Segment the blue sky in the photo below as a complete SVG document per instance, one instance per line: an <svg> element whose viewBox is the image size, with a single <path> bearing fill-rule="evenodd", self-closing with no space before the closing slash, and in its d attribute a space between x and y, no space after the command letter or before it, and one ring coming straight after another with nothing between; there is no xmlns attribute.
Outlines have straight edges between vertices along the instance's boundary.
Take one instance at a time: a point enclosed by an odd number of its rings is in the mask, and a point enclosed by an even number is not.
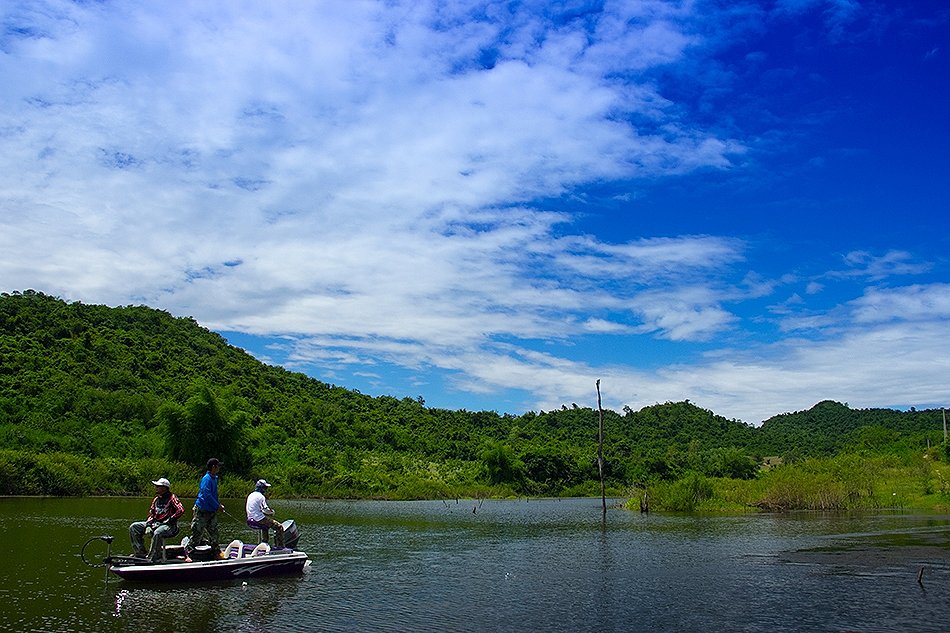
<svg viewBox="0 0 950 633"><path fill-rule="evenodd" d="M0 10L0 291L35 289L70 300L113 305L143 304L193 318L264 360L372 395L421 396L431 406L512 412L596 404L595 381L600 379L605 406L616 409L687 399L719 414L752 423L829 398L858 407L943 407L950 399L950 220L950 10L941 3L784 0L769 2L409 2L5 2Z"/></svg>

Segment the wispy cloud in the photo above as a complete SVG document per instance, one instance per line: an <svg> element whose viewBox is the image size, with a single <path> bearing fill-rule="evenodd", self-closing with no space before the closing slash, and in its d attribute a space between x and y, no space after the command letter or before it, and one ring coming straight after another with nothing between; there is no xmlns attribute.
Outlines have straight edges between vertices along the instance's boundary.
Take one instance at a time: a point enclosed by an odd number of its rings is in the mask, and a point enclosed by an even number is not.
<svg viewBox="0 0 950 633"><path fill-rule="evenodd" d="M848 268L831 272L829 276L848 277L866 277L872 281L878 281L896 275L917 275L928 271L932 265L928 262L916 261L913 255L905 251L896 251L892 250L882 255L877 255L864 251L854 251L846 254L843 259Z"/></svg>

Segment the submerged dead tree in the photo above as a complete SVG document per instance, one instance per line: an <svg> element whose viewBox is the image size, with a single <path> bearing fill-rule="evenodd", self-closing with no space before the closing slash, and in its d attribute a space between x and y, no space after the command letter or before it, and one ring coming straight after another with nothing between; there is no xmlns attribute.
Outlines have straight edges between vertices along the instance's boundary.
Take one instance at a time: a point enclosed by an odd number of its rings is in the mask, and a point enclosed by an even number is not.
<svg viewBox="0 0 950 633"><path fill-rule="evenodd" d="M605 489L604 470L603 447L603 410L601 401L600 386L599 378L596 382L599 424L597 460L602 498L602 516L604 523L606 520L606 502Z"/></svg>

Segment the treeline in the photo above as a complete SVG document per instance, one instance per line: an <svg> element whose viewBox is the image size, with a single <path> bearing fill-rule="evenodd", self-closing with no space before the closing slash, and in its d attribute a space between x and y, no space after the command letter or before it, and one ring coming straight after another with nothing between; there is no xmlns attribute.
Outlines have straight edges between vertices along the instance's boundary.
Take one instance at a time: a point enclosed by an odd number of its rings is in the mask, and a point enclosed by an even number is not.
<svg viewBox="0 0 950 633"><path fill-rule="evenodd" d="M192 480L211 453L224 459L235 484L262 476L279 484L275 494L328 497L428 498L482 495L577 495L598 493L596 454L597 411L575 405L519 415L427 408L421 398L372 397L260 362L191 320L143 306L111 307L66 302L36 291L0 294L0 447L1 494L116 494L148 491L148 480L162 474ZM688 402L657 404L638 411L604 412L607 489L618 495L632 486L678 481L691 472L703 477L752 480L768 456L788 463L848 451L911 455L942 442L938 411L856 411L838 403L822 402L809 411L778 415L757 428L713 414Z"/></svg>

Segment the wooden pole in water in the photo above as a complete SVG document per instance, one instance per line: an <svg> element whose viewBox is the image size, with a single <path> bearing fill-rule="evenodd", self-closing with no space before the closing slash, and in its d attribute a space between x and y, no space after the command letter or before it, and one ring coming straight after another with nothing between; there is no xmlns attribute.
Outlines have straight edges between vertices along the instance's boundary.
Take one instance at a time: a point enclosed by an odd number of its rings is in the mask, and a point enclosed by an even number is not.
<svg viewBox="0 0 950 633"><path fill-rule="evenodd" d="M600 385L599 378L596 382L596 384L599 420L598 447L597 461L599 474L602 497L602 513L603 521L606 522L606 504L604 474L603 445L603 411L601 402Z"/></svg>

